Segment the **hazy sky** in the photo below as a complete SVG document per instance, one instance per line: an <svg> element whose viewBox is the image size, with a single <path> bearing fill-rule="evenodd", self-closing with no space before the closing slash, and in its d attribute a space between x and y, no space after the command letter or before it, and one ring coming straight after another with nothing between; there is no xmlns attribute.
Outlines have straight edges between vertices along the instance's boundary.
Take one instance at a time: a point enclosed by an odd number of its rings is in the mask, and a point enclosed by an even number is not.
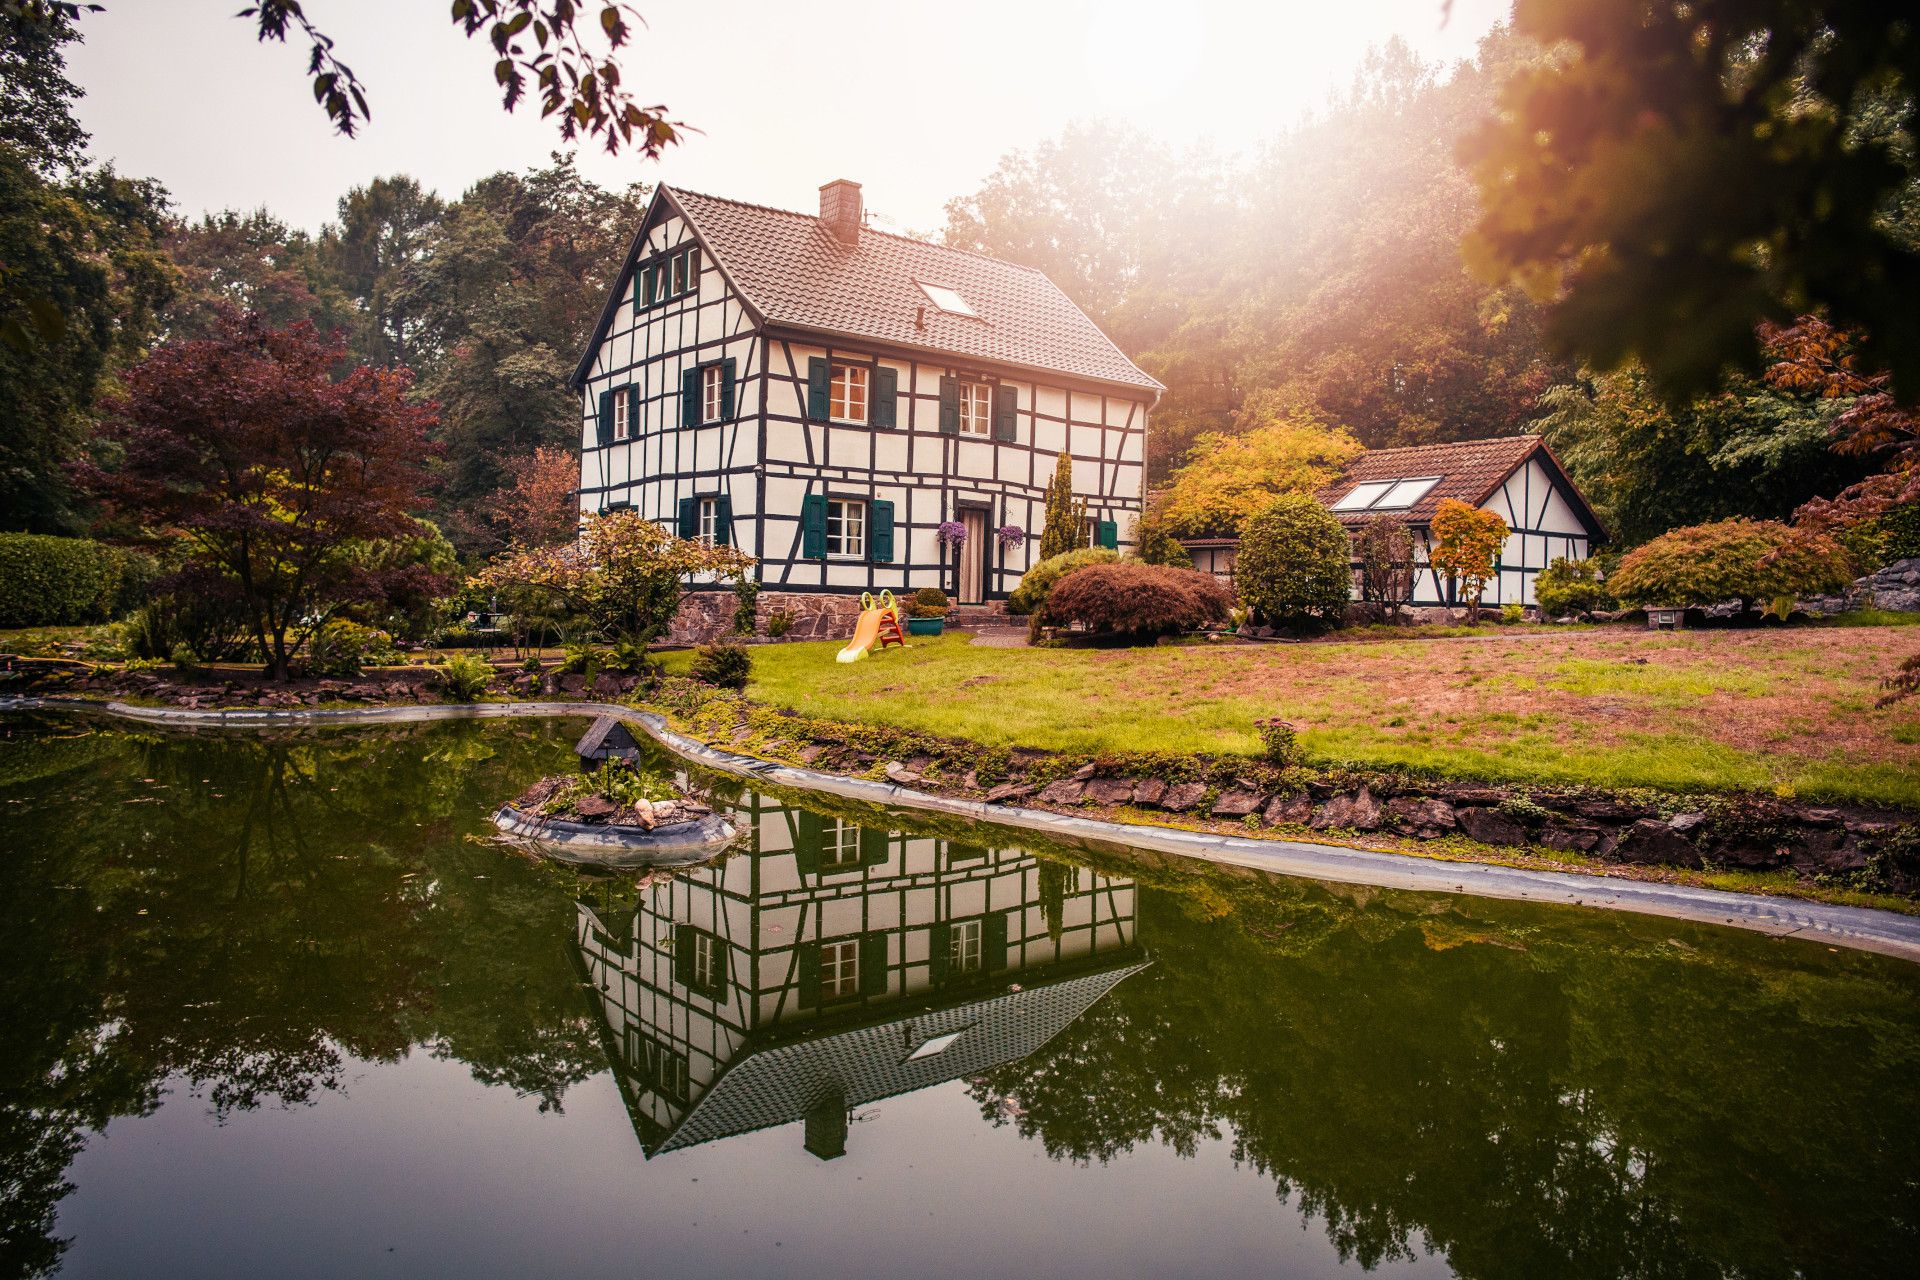
<svg viewBox="0 0 1920 1280"><path fill-rule="evenodd" d="M626 62L628 83L700 130L658 164L582 150L582 169L607 186L648 179L789 208L814 208L817 186L839 176L863 182L868 208L884 226L937 230L947 198L973 190L1004 152L1050 137L1074 119L1117 117L1174 138L1206 138L1235 151L1290 123L1348 80L1368 46L1400 34L1423 56L1448 62L1464 57L1507 8L1506 0L1455 0L1443 26L1442 0L1164 0L977 0L973 3L767 3L763 0L642 0L647 26ZM335 136L307 89L304 47L257 46L235 0L102 0L107 11L80 19L85 42L69 59L96 157L114 160L124 173L161 179L183 212L264 205L295 224L317 229L346 188L386 173L408 172L449 198L486 173L541 164L560 143L556 130L524 104L512 117L500 110L485 40L466 41L449 22L447 0L307 0L306 9L367 87L374 119L357 139Z"/></svg>

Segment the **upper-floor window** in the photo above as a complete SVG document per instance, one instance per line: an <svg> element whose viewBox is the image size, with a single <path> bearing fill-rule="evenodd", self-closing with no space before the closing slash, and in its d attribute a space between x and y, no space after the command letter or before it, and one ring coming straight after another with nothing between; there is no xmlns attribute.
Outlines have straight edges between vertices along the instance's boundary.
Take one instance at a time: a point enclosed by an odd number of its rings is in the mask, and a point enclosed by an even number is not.
<svg viewBox="0 0 1920 1280"><path fill-rule="evenodd" d="M640 269L636 289L636 307L656 305L697 291L699 276L698 248L685 248L656 259Z"/></svg>
<svg viewBox="0 0 1920 1280"><path fill-rule="evenodd" d="M829 556L864 558L866 551L867 506L863 501L831 498L827 504L825 536L826 552Z"/></svg>
<svg viewBox="0 0 1920 1280"><path fill-rule="evenodd" d="M630 396L623 392L615 395L612 401L612 437L617 441L629 439L632 433L632 424L630 420Z"/></svg>
<svg viewBox="0 0 1920 1280"><path fill-rule="evenodd" d="M859 994L859 939L848 939L841 941L823 943L821 947L820 984L822 998L826 1000L849 997Z"/></svg>
<svg viewBox="0 0 1920 1280"><path fill-rule="evenodd" d="M721 363L714 363L703 367L701 371L702 421L708 423L721 421L725 416L726 371Z"/></svg>
<svg viewBox="0 0 1920 1280"><path fill-rule="evenodd" d="M834 367L830 383L829 416L833 421L863 425L867 423L869 411L869 368L858 365L840 365Z"/></svg>
<svg viewBox="0 0 1920 1280"><path fill-rule="evenodd" d="M859 867L862 863L861 832L859 827L839 819L828 819L823 834L821 865L822 871L834 871Z"/></svg>
<svg viewBox="0 0 1920 1280"><path fill-rule="evenodd" d="M960 433L986 437L992 432L993 388L989 383L962 383L960 390Z"/></svg>
<svg viewBox="0 0 1920 1280"><path fill-rule="evenodd" d="M720 503L718 497L709 497L698 498L696 510L698 540L709 546L719 545L720 523Z"/></svg>
<svg viewBox="0 0 1920 1280"><path fill-rule="evenodd" d="M693 969L694 985L705 988L716 987L718 976L718 948L722 945L716 936L703 932L693 934Z"/></svg>

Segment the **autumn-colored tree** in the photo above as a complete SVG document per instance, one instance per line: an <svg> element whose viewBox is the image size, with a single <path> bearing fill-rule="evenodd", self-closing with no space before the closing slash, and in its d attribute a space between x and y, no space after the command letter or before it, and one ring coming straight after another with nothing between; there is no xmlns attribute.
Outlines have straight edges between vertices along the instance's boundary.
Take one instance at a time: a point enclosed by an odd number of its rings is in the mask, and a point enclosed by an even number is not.
<svg viewBox="0 0 1920 1280"><path fill-rule="evenodd" d="M1485 586L1496 577L1499 557L1509 534L1509 526L1497 513L1476 508L1458 500L1440 499L1431 523L1434 542L1428 559L1434 568L1454 579L1466 600L1470 618L1477 615Z"/></svg>
<svg viewBox="0 0 1920 1280"><path fill-rule="evenodd" d="M572 451L542 446L525 456L508 460L501 466L506 478L504 486L483 496L476 505L480 516L499 540L521 549L565 542L575 536L581 519L576 499L580 479L578 458Z"/></svg>
<svg viewBox="0 0 1920 1280"><path fill-rule="evenodd" d="M1416 574L1414 537L1406 522L1394 514L1374 516L1353 539L1359 564L1358 576L1361 599L1381 607L1390 620L1397 619L1402 608L1413 596Z"/></svg>
<svg viewBox="0 0 1920 1280"><path fill-rule="evenodd" d="M1192 459L1175 473L1172 483L1156 502L1154 514L1177 537L1224 537L1237 535L1248 519L1270 507L1278 496L1295 493L1309 494L1335 479L1342 468L1363 449L1345 430L1316 419L1309 410L1271 394L1252 397L1237 419L1238 434L1204 436L1196 443Z"/></svg>
<svg viewBox="0 0 1920 1280"><path fill-rule="evenodd" d="M698 539L680 539L631 509L587 516L576 540L521 551L493 563L473 578L473 585L488 590L545 594L562 608L586 620L606 641L645 643L664 633L695 579L739 580L757 561L732 547L714 546Z"/></svg>
<svg viewBox="0 0 1920 1280"><path fill-rule="evenodd" d="M1916 75L1914 19L1909 6L1834 0L1664 0L1596 5L1589 0L1518 0L1513 29L1555 52L1509 79L1498 114L1469 146L1485 209L1466 246L1468 260L1486 280L1515 282L1549 305L1547 333L1560 351L1605 371L1637 358L1668 395L1713 390L1731 363L1759 370L1758 324L1819 306L1843 326L1859 326L1863 364L1891 371L1904 400L1920 399L1920 241L1914 234Z"/></svg>
<svg viewBox="0 0 1920 1280"><path fill-rule="evenodd" d="M1705 606L1736 598L1744 606L1842 589L1852 580L1851 562L1841 545L1824 535L1791 529L1780 522L1733 519L1674 530L1629 553L1607 581L1612 592L1623 604L1651 606Z"/></svg>
<svg viewBox="0 0 1920 1280"><path fill-rule="evenodd" d="M1890 374L1863 369L1853 335L1818 317L1803 316L1792 326L1766 332L1768 352L1774 360L1766 379L1780 389L1845 405L1832 421L1829 436L1834 452L1869 462L1877 473L1840 491L1832 499L1814 498L1796 513L1799 525L1820 532L1851 526L1920 499L1920 416L1894 401Z"/></svg>
<svg viewBox="0 0 1920 1280"><path fill-rule="evenodd" d="M123 454L111 471L89 463L81 472L94 491L139 527L144 541L183 550L186 570L211 570L230 586L276 679L288 679L290 659L311 632L346 605L381 600L396 587L415 597L422 588L416 566L366 554L370 544L419 536L410 511L420 506L433 408L408 402L409 373L360 367L337 379L331 372L345 355L342 338L320 336L308 322L279 331L230 311L220 316L215 337L163 345L132 370L107 432Z"/></svg>

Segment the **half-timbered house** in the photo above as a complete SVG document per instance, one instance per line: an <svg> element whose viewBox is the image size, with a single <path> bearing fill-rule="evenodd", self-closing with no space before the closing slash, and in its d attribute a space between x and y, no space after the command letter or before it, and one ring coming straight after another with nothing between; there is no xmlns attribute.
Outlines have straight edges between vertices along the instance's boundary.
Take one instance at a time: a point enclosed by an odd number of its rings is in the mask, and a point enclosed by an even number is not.
<svg viewBox="0 0 1920 1280"><path fill-rule="evenodd" d="M1143 964L1131 881L1040 861L1031 855L866 827L753 797L730 815L750 843L729 859L618 896L610 886L578 903L577 953L632 1122L649 1157L747 1132L800 1121L805 1149L826 1160L844 1152L849 1109L987 1070L1035 1052Z"/></svg>
<svg viewBox="0 0 1920 1280"><path fill-rule="evenodd" d="M859 184L839 180L822 187L817 216L658 187L572 381L582 396L580 506L585 513L629 507L685 535L737 546L758 558L763 601L939 586L969 605L1008 595L1037 549L1046 486L1061 455L1071 455L1075 491L1087 501L1090 541L1124 548L1141 507L1148 414L1160 391L1042 271L865 227Z"/></svg>
<svg viewBox="0 0 1920 1280"><path fill-rule="evenodd" d="M1536 434L1366 451L1352 461L1338 480L1315 494L1355 536L1372 520L1391 515L1406 523L1414 537L1417 572L1410 604L1415 607L1449 606L1458 603L1458 586L1431 567L1432 520L1440 501L1451 498L1500 515L1510 529L1495 575L1483 594L1483 605L1534 604L1533 578L1555 558L1585 560L1606 537L1605 529L1545 441ZM1237 555L1237 538L1185 540L1196 567L1231 580Z"/></svg>

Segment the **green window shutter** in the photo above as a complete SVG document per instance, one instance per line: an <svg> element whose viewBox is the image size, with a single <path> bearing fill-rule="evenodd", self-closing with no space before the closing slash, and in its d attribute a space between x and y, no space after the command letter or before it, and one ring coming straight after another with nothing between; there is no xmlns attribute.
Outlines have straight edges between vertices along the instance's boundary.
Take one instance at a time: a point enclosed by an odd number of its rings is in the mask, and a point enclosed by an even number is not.
<svg viewBox="0 0 1920 1280"><path fill-rule="evenodd" d="M686 497L679 500L678 511L678 536L683 539L692 539L698 535L698 498Z"/></svg>
<svg viewBox="0 0 1920 1280"><path fill-rule="evenodd" d="M890 849L890 833L884 829L870 828L860 828L859 835L860 860L863 867L870 867L883 864L888 860Z"/></svg>
<svg viewBox="0 0 1920 1280"><path fill-rule="evenodd" d="M612 401L613 393L611 389L600 392L598 404L598 412L596 435L598 445L604 447L610 444L612 439Z"/></svg>
<svg viewBox="0 0 1920 1280"><path fill-rule="evenodd" d="M936 986L944 982L948 976L949 956L951 941L951 926L945 922L937 922L928 929L928 938L931 982Z"/></svg>
<svg viewBox="0 0 1920 1280"><path fill-rule="evenodd" d="M883 933L867 933L860 936L858 951L858 992L864 999L885 995L887 984L887 936Z"/></svg>
<svg viewBox="0 0 1920 1280"><path fill-rule="evenodd" d="M722 374L722 393L721 416L723 420L732 420L735 416L735 400L736 360L728 357L721 362Z"/></svg>
<svg viewBox="0 0 1920 1280"><path fill-rule="evenodd" d="M895 428L897 420L898 370L880 365L874 372L874 391L870 423L877 428Z"/></svg>
<svg viewBox="0 0 1920 1280"><path fill-rule="evenodd" d="M817 942L803 943L797 950L798 990L798 1005L803 1008L817 1008L821 1002L821 949Z"/></svg>
<svg viewBox="0 0 1920 1280"><path fill-rule="evenodd" d="M636 310L641 310L652 305L656 294L656 280L658 269L657 265L648 265L641 270L639 277L640 283L636 295Z"/></svg>
<svg viewBox="0 0 1920 1280"><path fill-rule="evenodd" d="M677 985L688 988L693 987L694 937L698 931L689 924L676 924L674 931L673 954L674 980Z"/></svg>
<svg viewBox="0 0 1920 1280"><path fill-rule="evenodd" d="M828 419L830 411L830 391L831 369L828 361L821 357L810 357L808 361L806 414L809 419L823 421Z"/></svg>
<svg viewBox="0 0 1920 1280"><path fill-rule="evenodd" d="M871 562L876 563L891 563L894 559L894 502L885 500L877 500L869 503L869 534L868 543Z"/></svg>
<svg viewBox="0 0 1920 1280"><path fill-rule="evenodd" d="M803 501L802 516L802 553L805 558L824 559L826 555L826 534L827 500L824 495L808 495Z"/></svg>
<svg viewBox="0 0 1920 1280"><path fill-rule="evenodd" d="M701 370L696 367L683 372L682 399L682 425L686 428L694 428L701 424L701 400L700 396Z"/></svg>
<svg viewBox="0 0 1920 1280"><path fill-rule="evenodd" d="M640 434L640 402L638 385L631 383L624 388L627 399L629 439L637 439Z"/></svg>
<svg viewBox="0 0 1920 1280"><path fill-rule="evenodd" d="M993 438L997 441L1015 441L1017 432L1018 388L1003 384L995 388L995 403L993 423Z"/></svg>
<svg viewBox="0 0 1920 1280"><path fill-rule="evenodd" d="M1117 549L1117 522L1109 520L1103 520L1098 523L1098 546L1109 549Z"/></svg>
<svg viewBox="0 0 1920 1280"><path fill-rule="evenodd" d="M824 841L825 821L822 815L805 809L797 810L795 853L799 873L804 878L810 878L818 875Z"/></svg>
<svg viewBox="0 0 1920 1280"><path fill-rule="evenodd" d="M731 522L732 518L730 496L723 493L715 499L717 508L715 524L716 534L716 544L720 546L731 546Z"/></svg>
<svg viewBox="0 0 1920 1280"><path fill-rule="evenodd" d="M1007 967L1008 931L1008 913L1001 912L987 915L983 918L982 935L982 969L986 971L1002 970Z"/></svg>
<svg viewBox="0 0 1920 1280"><path fill-rule="evenodd" d="M959 431L959 384L957 379L952 377L942 377L940 381L938 428L940 433L957 435Z"/></svg>

